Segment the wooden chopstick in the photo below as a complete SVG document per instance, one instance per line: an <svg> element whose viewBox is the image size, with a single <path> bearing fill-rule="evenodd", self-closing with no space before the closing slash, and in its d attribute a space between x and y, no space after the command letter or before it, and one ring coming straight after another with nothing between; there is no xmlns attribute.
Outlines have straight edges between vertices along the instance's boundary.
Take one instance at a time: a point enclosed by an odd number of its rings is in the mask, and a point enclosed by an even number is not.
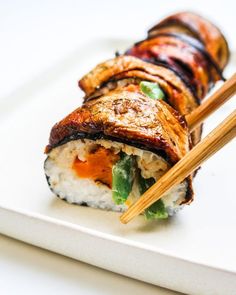
<svg viewBox="0 0 236 295"><path fill-rule="evenodd" d="M236 136L236 109L234 112L230 115L207 136L168 171L151 187L142 195L138 201L129 208L120 218L122 223L127 223L136 216L144 211L148 207L161 198L163 194L173 187L175 185L180 183L189 175L195 170L205 161L209 158Z"/></svg>
<svg viewBox="0 0 236 295"><path fill-rule="evenodd" d="M191 131L198 126L210 115L215 111L223 104L227 101L235 94L236 90L236 73L229 79L216 91L205 101L197 108L192 112L189 114L185 116L185 118L187 122L189 130Z"/></svg>

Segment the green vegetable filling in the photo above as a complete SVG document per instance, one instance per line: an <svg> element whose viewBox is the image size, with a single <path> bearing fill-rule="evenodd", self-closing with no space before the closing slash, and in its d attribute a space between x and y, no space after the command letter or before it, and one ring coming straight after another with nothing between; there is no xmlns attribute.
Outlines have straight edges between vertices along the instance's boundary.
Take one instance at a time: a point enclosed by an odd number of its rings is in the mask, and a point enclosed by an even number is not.
<svg viewBox="0 0 236 295"><path fill-rule="evenodd" d="M146 209L145 210L144 214L146 218L146 219L150 220L155 219L164 219L168 218L168 213L162 200L161 199L157 201L156 202Z"/></svg>
<svg viewBox="0 0 236 295"><path fill-rule="evenodd" d="M165 94L164 93L157 83L150 82L146 81L141 81L139 85L142 92L148 96L149 97L153 99L163 99L165 98Z"/></svg>
<svg viewBox="0 0 236 295"><path fill-rule="evenodd" d="M155 179L153 178L146 179L142 177L139 169L137 169L136 161L135 156L128 155L122 152L121 151L119 161L113 166L112 171L112 196L114 201L117 205L124 204L132 190L133 185L135 177L138 177L138 181L139 191L141 195L147 190L155 183ZM168 218L168 213L166 209L162 200L158 200L158 201L151 205L149 208L145 209L144 214L147 220L156 219L164 219Z"/></svg>
<svg viewBox="0 0 236 295"><path fill-rule="evenodd" d="M144 214L147 220L155 219L164 219L168 218L168 212L167 212L163 202L161 199L157 201L145 210ZM147 190L155 183L155 179L153 178L146 179L141 176L141 172L139 178L139 189L141 196Z"/></svg>
<svg viewBox="0 0 236 295"><path fill-rule="evenodd" d="M119 204L123 204L127 199L132 189L133 184L135 175L136 168L136 164L135 157L133 156L128 155L124 153L120 153L120 160L113 166L112 171L112 194L114 202L119 205Z"/></svg>

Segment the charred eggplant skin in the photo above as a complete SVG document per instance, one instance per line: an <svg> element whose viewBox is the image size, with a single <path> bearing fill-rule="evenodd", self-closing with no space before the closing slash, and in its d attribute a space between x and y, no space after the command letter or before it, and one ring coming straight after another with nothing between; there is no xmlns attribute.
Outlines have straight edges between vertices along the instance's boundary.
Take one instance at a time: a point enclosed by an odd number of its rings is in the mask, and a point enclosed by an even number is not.
<svg viewBox="0 0 236 295"><path fill-rule="evenodd" d="M225 81L225 79L222 73L223 71L218 65L206 49L206 48L202 42L195 38L191 36L185 34L177 33L158 33L154 36L149 36L145 39L135 43L133 47L138 45L147 40L151 40L160 37L165 37L163 36L169 37L173 37L185 42L196 49L197 50L203 55L204 55L207 61L208 61L209 67L213 67L215 70L218 77L218 79ZM126 51L128 55L129 55L131 48ZM212 78L213 82L215 79L213 76ZM158 64L158 60L156 60L157 65ZM161 64L160 60L159 63Z"/></svg>
<svg viewBox="0 0 236 295"><path fill-rule="evenodd" d="M203 17L195 13L189 12L180 12L167 17L160 22L156 25L149 29L148 34L149 37L153 37L160 33L165 32L182 32L182 34L186 34L191 36L199 40L203 44L207 51L218 66L222 71L228 62L230 56L229 47L226 40L224 36L219 29L213 24L209 21Z"/></svg>
<svg viewBox="0 0 236 295"><path fill-rule="evenodd" d="M203 99L211 87L211 85L217 81L222 79L221 71L204 49L203 45L198 40L186 35L169 33L162 33L138 43L128 50L125 54L146 60L152 63L166 64L177 73L180 73L180 76L187 87L190 85L198 99Z"/></svg>

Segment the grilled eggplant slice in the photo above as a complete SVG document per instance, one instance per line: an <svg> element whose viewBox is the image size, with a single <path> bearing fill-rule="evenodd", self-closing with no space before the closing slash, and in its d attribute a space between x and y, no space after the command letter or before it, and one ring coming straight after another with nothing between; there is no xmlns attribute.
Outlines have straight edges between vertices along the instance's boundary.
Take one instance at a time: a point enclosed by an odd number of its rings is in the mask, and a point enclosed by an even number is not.
<svg viewBox="0 0 236 295"><path fill-rule="evenodd" d="M229 59L229 50L227 42L220 30L214 25L203 17L191 12L182 12L170 16L164 19L148 31L149 37L153 37L161 33L179 33L186 34L195 38L202 42L202 43L220 69L223 70L227 63Z"/></svg>
<svg viewBox="0 0 236 295"><path fill-rule="evenodd" d="M173 71L165 67L155 65L145 62L140 59L130 56L120 56L104 62L98 65L78 82L80 87L85 93L85 101L87 101L100 96L105 93L107 93L112 89L124 88L128 84L136 82L137 84L141 81L149 81L158 83L166 95L166 101L182 115L188 114L199 105L199 101L193 94L180 77ZM201 134L201 127L199 127L191 133L193 146L199 142Z"/></svg>
<svg viewBox="0 0 236 295"><path fill-rule="evenodd" d="M106 61L98 65L80 80L79 83L80 88L86 93L85 100L86 101L102 93L101 89L108 86L109 83L114 84L109 87L115 87L120 86L115 82L128 78L140 81L144 80L147 81L157 82L166 94L166 98L168 102L171 105L183 115L187 114L192 110L198 106L198 100L186 86L180 78L172 71L164 67L151 64L134 57L128 56L119 56L119 57ZM132 84L133 80L131 80Z"/></svg>
<svg viewBox="0 0 236 295"><path fill-rule="evenodd" d="M211 86L215 82L222 79L221 75L213 64L206 58L207 54L203 50L199 50L200 46L192 46L198 41L190 37L181 38L181 35L173 34L160 34L155 37L143 41L136 44L129 50L125 53L128 55L134 56L153 63L168 65L172 69L181 74L181 78L193 87L194 91L199 99L203 99L205 97Z"/></svg>

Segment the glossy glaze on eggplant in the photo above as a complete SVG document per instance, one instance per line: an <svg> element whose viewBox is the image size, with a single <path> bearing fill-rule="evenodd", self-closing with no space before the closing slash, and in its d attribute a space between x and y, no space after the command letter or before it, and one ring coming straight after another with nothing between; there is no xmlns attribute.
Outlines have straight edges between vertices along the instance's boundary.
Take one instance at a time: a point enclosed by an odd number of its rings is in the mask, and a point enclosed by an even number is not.
<svg viewBox="0 0 236 295"><path fill-rule="evenodd" d="M187 87L183 81L174 71L162 66L155 65L134 57L124 55L104 62L98 65L78 82L80 87L85 93L85 101L92 99L104 93L104 88L108 91L110 90L108 86L112 85L113 88L121 87L118 82L130 78L133 84L133 79L140 81L144 80L158 83L165 93L165 101L169 104L182 115L186 115L196 108L199 104L199 100L193 94L191 90ZM191 134L194 146L200 139L201 131L201 127L197 127Z"/></svg>
<svg viewBox="0 0 236 295"><path fill-rule="evenodd" d="M210 62L203 50L199 50L200 46L193 46L195 39L188 36L184 38L179 34L160 34L155 37L140 42L125 53L134 56L150 62L162 65L167 66L179 74L186 84L186 88L190 86L199 100L203 99L206 95L211 87L217 81L222 79L221 75L212 62Z"/></svg>
<svg viewBox="0 0 236 295"><path fill-rule="evenodd" d="M169 16L150 29L148 32L149 37L154 37L161 33L180 33L188 35L199 40L203 44L207 51L211 56L220 69L223 70L227 63L229 59L229 50L227 42L224 36L221 32L216 26L206 19L200 16L195 13L189 12L182 12Z"/></svg>

